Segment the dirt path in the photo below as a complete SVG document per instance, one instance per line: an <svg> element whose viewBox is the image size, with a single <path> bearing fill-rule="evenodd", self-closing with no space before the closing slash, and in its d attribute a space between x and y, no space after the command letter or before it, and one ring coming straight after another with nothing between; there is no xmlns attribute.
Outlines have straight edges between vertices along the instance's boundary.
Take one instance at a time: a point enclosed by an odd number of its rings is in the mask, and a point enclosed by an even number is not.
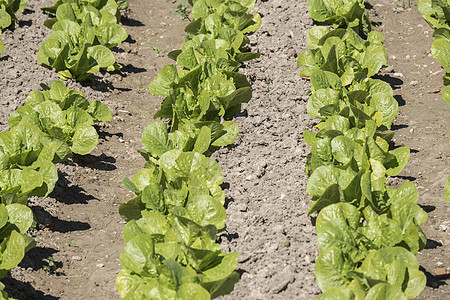
<svg viewBox="0 0 450 300"><path fill-rule="evenodd" d="M236 148L221 150L217 157L224 170L225 181L230 185L226 192L230 202L228 206L227 235L222 236L223 249L240 252L238 268L243 272L241 281L237 284L235 290L225 299L312 299L320 292L314 281L314 261L318 254L315 237L315 230L306 214L310 199L305 192L307 179L304 166L308 149L301 135L304 129L311 128L314 121L306 114L306 93L310 87L308 82L300 79L296 65L297 54L306 50L306 33L313 24L307 13L306 1L291 1L259 1L255 10L263 15L261 28L251 39L255 51L261 52L261 58L249 64L244 71L253 82L253 99L245 107L245 112L236 118L240 131Z"/></svg>

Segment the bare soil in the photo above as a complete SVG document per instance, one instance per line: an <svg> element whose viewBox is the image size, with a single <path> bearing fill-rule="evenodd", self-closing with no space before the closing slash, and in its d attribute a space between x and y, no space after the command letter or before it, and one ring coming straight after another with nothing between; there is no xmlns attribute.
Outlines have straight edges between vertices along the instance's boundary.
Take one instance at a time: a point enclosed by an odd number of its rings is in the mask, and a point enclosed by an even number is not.
<svg viewBox="0 0 450 300"><path fill-rule="evenodd" d="M304 163L309 150L301 135L303 130L312 128L316 122L305 113L309 83L299 78L296 63L297 55L306 49L306 33L313 24L307 13L306 0L268 0L258 2L255 11L262 15L262 25L258 32L250 37L253 50L261 53L261 58L247 64L242 70L253 84L253 98L235 118L241 132L233 146L219 150L214 157L224 169L225 189L227 197L227 230L219 237L223 250L240 252L238 270L243 275L234 291L223 299L313 299L320 293L314 279L314 261L318 254L314 226L305 213L310 200L305 191L307 178L304 171ZM119 255L124 246L121 235L124 224L118 213L118 205L133 196L120 184L124 177L132 177L145 163L136 150L140 148L143 129L151 122L161 100L148 92L150 82L164 65L171 62L166 56L169 51L181 47L185 23L179 24L180 17L173 15L177 0L150 1L146 0L130 0L130 7L122 21L130 36L116 51L116 60L125 67L117 74L100 74L91 83L69 83L70 88L82 90L89 99L103 100L113 111L113 122L99 125L100 143L91 155L76 157L64 164L59 164L60 179L50 198L30 200L37 219L37 229L33 232L38 244L4 282L10 296L20 299L120 299L114 281L120 269ZM449 108L442 100L442 72L429 53L432 31L421 18L414 5L411 10L398 10L390 0L370 1L371 17L379 23L376 29L383 33L391 67L384 71L382 77L393 85L401 110L396 121L396 145L406 145L412 149L410 162L400 176L391 180L395 186L405 179L413 180L419 188L422 206L429 212L429 219L424 228L429 240L427 248L417 256L430 282L419 299L444 299L449 292L448 275L436 276L435 269L450 267L449 247L450 239L449 207L443 200L443 185L450 168ZM0 79L0 130L6 130L8 115L23 103L28 93L39 88L39 84L58 78L57 74L39 65L35 59L39 46L51 31L42 25L46 18L38 7L52 4L52 0L29 0L29 5L15 29L2 34L6 48L0 59L4 71ZM46 272L42 259L55 258L55 268Z"/></svg>

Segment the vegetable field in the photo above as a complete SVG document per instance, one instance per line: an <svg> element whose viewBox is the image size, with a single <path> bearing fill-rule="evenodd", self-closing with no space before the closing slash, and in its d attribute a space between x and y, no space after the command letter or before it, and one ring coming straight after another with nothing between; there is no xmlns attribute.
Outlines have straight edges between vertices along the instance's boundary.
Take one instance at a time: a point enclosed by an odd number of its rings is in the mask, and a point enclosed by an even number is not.
<svg viewBox="0 0 450 300"><path fill-rule="evenodd" d="M445 0L343 1L355 5L335 8L326 5L342 1L302 0L226 1L131 0L127 1L0 0L0 60L3 70L0 80L0 252L1 296L17 299L312 299L377 299L391 298L445 299L450 292L450 203L450 178L450 107L448 103L450 3Z"/></svg>

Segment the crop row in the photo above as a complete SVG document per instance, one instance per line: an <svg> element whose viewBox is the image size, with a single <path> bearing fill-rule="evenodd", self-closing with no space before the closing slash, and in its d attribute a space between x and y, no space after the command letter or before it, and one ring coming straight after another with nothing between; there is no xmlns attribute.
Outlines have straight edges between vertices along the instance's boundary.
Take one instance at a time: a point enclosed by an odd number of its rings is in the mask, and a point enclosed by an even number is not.
<svg viewBox="0 0 450 300"><path fill-rule="evenodd" d="M219 1L194 0L189 1L194 19L185 29L190 38L180 49L169 53L169 57L176 61L177 65L166 65L150 85L151 93L166 97L154 117L169 120L168 124L160 122L151 123L144 130L142 140L145 150L139 150L147 164L130 180L125 178L124 183L136 196L120 206L119 212L127 222L123 234L126 245L120 257L122 268L116 280L121 296L125 299L210 299L231 292L239 277L236 271L238 253L225 253L220 250L220 245L216 242L217 234L225 229L225 196L221 186L223 180L222 169L217 162L209 157L219 147L231 144L237 136L238 127L231 119L241 108L241 104L249 101L253 92L245 76L236 72L243 62L259 57L257 53L248 52L249 40L247 36L259 28L262 20L258 14L250 15L247 11L254 8L255 0L233 0Z"/></svg>
<svg viewBox="0 0 450 300"><path fill-rule="evenodd" d="M98 144L98 134L93 125L100 122L107 122L111 120L111 112L107 106L97 100L89 102L81 92L68 89L63 82L55 80L46 85L41 83L44 92L34 91L26 99L25 104L14 111L8 120L9 131L0 132L0 278L6 276L9 270L18 265L28 250L35 246L35 241L25 233L34 225L34 218L31 209L27 206L29 198L33 196L46 197L52 192L58 179L58 175L55 163L62 162L76 154L83 155L90 153ZM62 78L86 79L90 74L98 71L99 57L105 59L112 55L108 47L115 46L126 38L126 33L117 22L119 18L118 9L128 6L128 1L102 0L89 1L55 0L55 6L42 9L54 17L46 21L46 25L56 31L42 44L37 60L43 63L52 61L50 65L60 72ZM12 21L16 20L13 13L24 10L27 1L2 1L0 17L6 18L3 11L7 11ZM2 283L0 290L3 299L8 299Z"/></svg>
<svg viewBox="0 0 450 300"><path fill-rule="evenodd" d="M443 100L450 105L450 2L443 0L434 1L430 0L420 0L418 7L423 17L434 30L433 37L434 41L431 48L431 52L433 56L442 66L445 70L446 74L443 79L445 87L442 92ZM450 175L449 175L445 184L445 190L444 199L450 204Z"/></svg>
<svg viewBox="0 0 450 300"><path fill-rule="evenodd" d="M98 144L98 135L92 124L111 120L111 112L105 105L98 101L88 101L81 92L70 90L60 81L52 81L48 86L44 86L44 92L34 91L27 97L25 105L20 107L10 115L8 123L11 129L0 133L0 258L0 278L6 276L9 270L18 265L27 251L35 245L34 239L25 234L33 224L33 214L27 206L29 198L33 196L45 197L51 193L58 179L58 175L55 163L64 161L75 154L83 155L90 153ZM7 295L3 291L3 298L7 300Z"/></svg>
<svg viewBox="0 0 450 300"><path fill-rule="evenodd" d="M307 158L306 169L308 177L307 192L313 199L307 213L319 212L315 223L320 254L316 261L315 277L322 293L318 299L410 299L418 296L425 286L427 277L419 270L419 264L415 256L426 245L426 238L420 227L427 219L427 213L417 205L418 191L412 182L405 180L398 189L388 186L387 176L397 176L408 161L410 150L406 147L395 148L391 141L394 135L390 130L399 106L394 98L392 89L388 83L373 78L386 63L386 53L383 43L383 37L380 33L373 31L362 0L342 1L308 0L308 11L315 21L330 26L314 26L307 34L308 51L299 54L298 65L303 67L301 75L310 79L312 86L307 106L308 114L321 120L316 133L306 130L303 134L305 140L312 148Z"/></svg>

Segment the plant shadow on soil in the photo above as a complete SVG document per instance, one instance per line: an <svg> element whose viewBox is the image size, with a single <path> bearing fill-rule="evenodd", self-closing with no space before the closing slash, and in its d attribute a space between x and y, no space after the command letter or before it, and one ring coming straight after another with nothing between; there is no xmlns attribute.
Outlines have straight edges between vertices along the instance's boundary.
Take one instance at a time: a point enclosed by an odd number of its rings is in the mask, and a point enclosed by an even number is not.
<svg viewBox="0 0 450 300"><path fill-rule="evenodd" d="M106 93L115 90L123 92L131 91L133 89L127 88L125 88L115 87L112 82L105 80L102 78L98 76L94 75L92 75L90 79L85 81L80 82L81 86L84 87L88 87L96 91L98 91ZM122 74L120 72L120 71L116 71L116 73ZM114 72L110 72L111 74L115 74L115 72Z"/></svg>
<svg viewBox="0 0 450 300"><path fill-rule="evenodd" d="M393 90L400 89L404 82L400 79L395 77L393 77L388 74L378 74L371 77L374 79L379 79L390 84Z"/></svg>
<svg viewBox="0 0 450 300"><path fill-rule="evenodd" d="M132 64L126 64L128 65L123 65L122 69L120 69L121 73L127 73L124 75L127 76L126 74L135 74L147 72L147 69L133 66Z"/></svg>
<svg viewBox="0 0 450 300"><path fill-rule="evenodd" d="M126 16L122 16L121 21L122 24L126 26L135 27L141 27L146 25L140 21Z"/></svg>
<svg viewBox="0 0 450 300"><path fill-rule="evenodd" d="M76 231L81 231L88 230L92 227L89 223L77 221L70 221L62 220L52 215L43 208L39 206L33 206L32 209L34 215L38 223L43 226L50 229L55 232L66 233Z"/></svg>
<svg viewBox="0 0 450 300"><path fill-rule="evenodd" d="M53 191L49 196L64 204L87 204L89 200L95 199L95 197L91 195L86 193L84 189L76 185L70 185L71 182L66 178L67 173L58 170L58 180Z"/></svg>
<svg viewBox="0 0 450 300"><path fill-rule="evenodd" d="M36 271L36 270L43 269L46 265L43 259L47 259L52 256L59 251L55 249L51 248L36 247L31 249L26 253L26 254L24 258L19 265L20 267L25 268L30 268ZM54 262L57 269L62 267L62 262Z"/></svg>
<svg viewBox="0 0 450 300"><path fill-rule="evenodd" d="M24 282L14 279L10 277L7 277L2 280L6 287L5 289L9 296L16 299L21 299L44 300L57 300L61 298L50 295L46 295L41 291L37 290L32 287L30 283Z"/></svg>
<svg viewBox="0 0 450 300"><path fill-rule="evenodd" d="M103 154L97 155L88 154L83 156L76 155L72 158L73 162L82 167L91 169L95 170L108 171L112 171L117 169L116 165L115 167L116 160L114 157L106 155L107 154L101 153Z"/></svg>
<svg viewBox="0 0 450 300"><path fill-rule="evenodd" d="M445 285L446 287L448 284L447 282L450 278L450 274L440 275L433 275L433 274L429 272L421 266L419 267L420 271L424 272L427 280L426 282L426 286L436 289L440 287Z"/></svg>
<svg viewBox="0 0 450 300"><path fill-rule="evenodd" d="M436 208L435 206L431 205L423 205L419 204L419 205L425 212L429 213L435 210Z"/></svg>

